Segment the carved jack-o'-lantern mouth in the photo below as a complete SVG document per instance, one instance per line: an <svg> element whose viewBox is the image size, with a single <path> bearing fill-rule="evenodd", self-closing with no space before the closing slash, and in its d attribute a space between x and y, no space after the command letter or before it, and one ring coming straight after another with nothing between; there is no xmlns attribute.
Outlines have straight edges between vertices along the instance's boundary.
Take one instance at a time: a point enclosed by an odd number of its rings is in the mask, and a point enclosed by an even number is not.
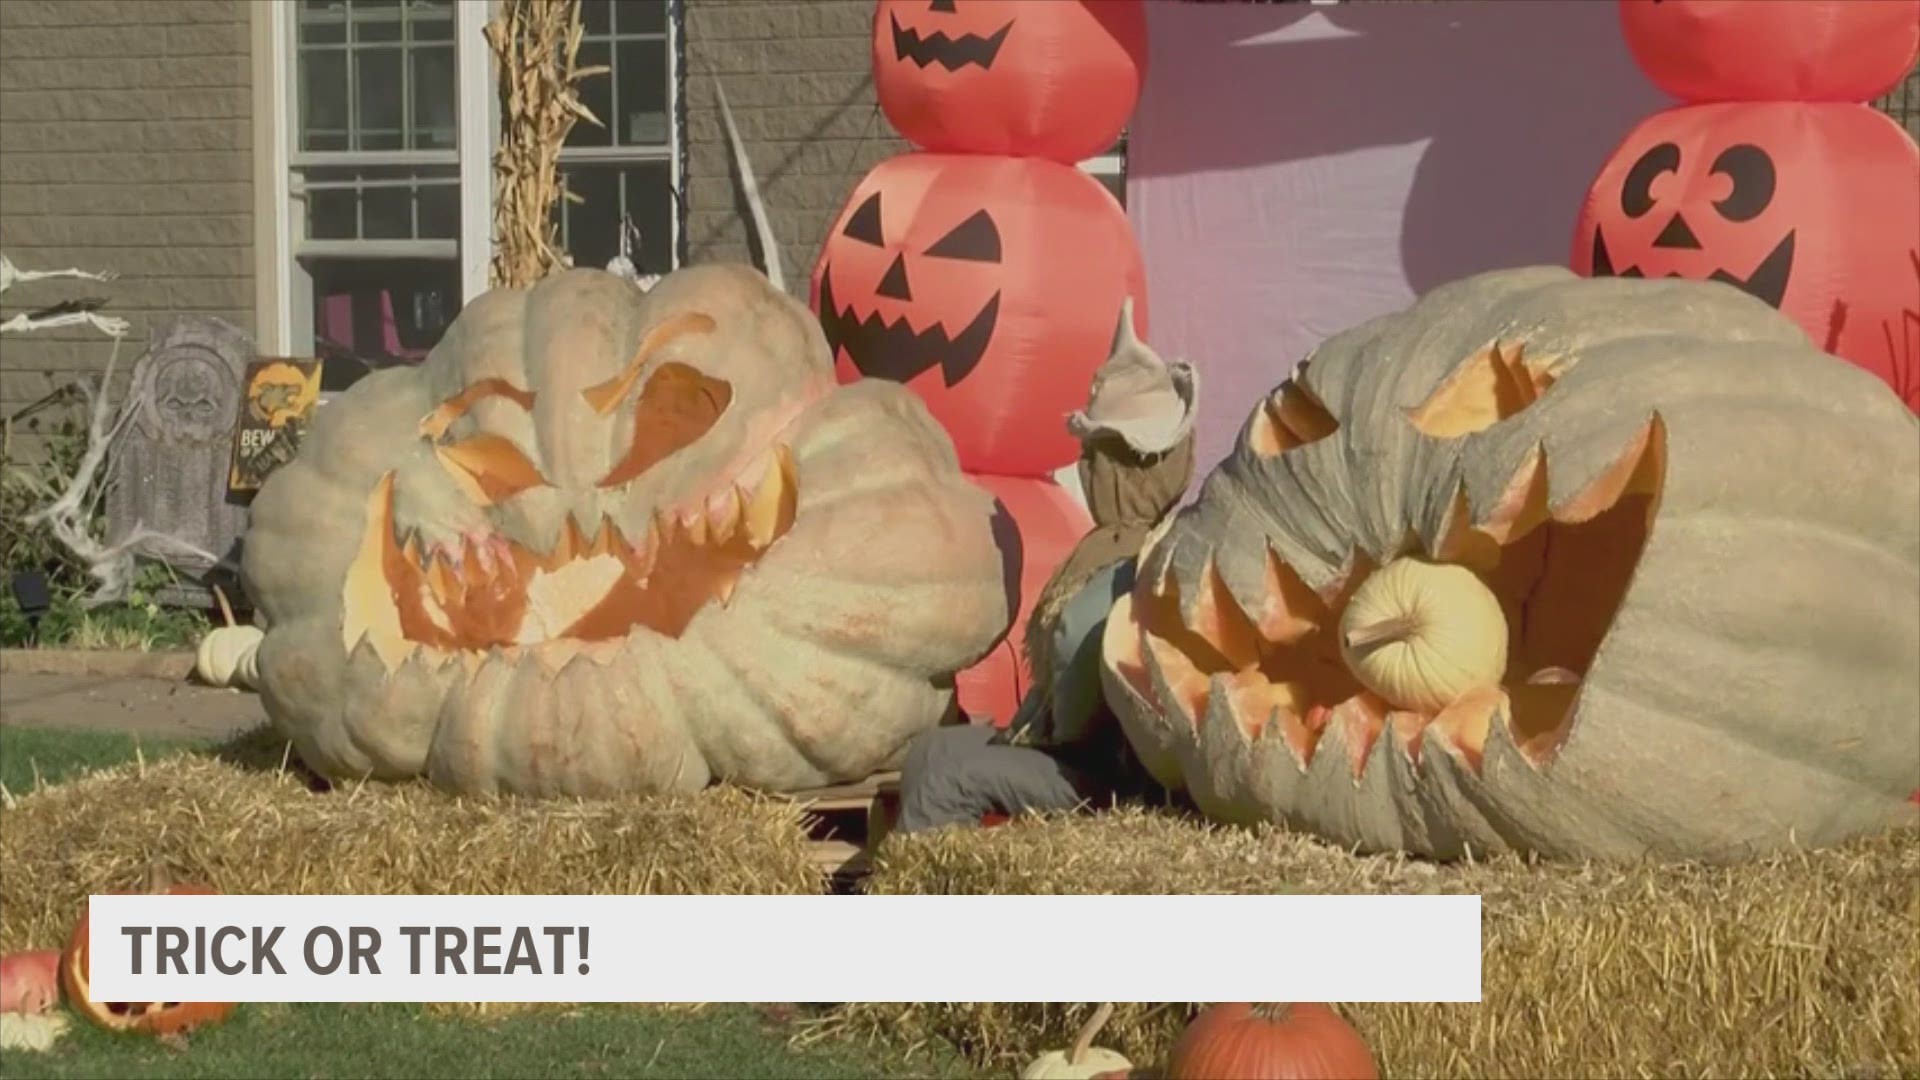
<svg viewBox="0 0 1920 1080"><path fill-rule="evenodd" d="M1796 235L1790 230L1749 275L1742 277L1722 268L1710 272L1707 279L1732 285L1776 308L1782 305L1791 274ZM1594 232L1591 276L1614 276L1641 279L1647 275L1640 266L1632 266L1616 269L1601 228L1596 227ZM1655 247L1700 247L1682 218L1676 215L1671 226L1662 233L1662 237L1675 236L1680 238L1665 245L1656 238ZM1660 276L1673 279L1686 276L1674 270Z"/></svg>
<svg viewBox="0 0 1920 1080"><path fill-rule="evenodd" d="M924 35L914 28L902 26L896 13L890 19L895 56L896 60L909 61L924 69L935 62L951 72L970 65L989 70L1014 24L1011 19L986 38L970 32L953 38L938 30ZM954 11L951 0L934 0L934 10Z"/></svg>
<svg viewBox="0 0 1920 1080"><path fill-rule="evenodd" d="M821 324L831 348L844 352L863 376L907 383L937 365L948 388L957 384L976 368L984 356L996 328L1001 294L997 291L959 333L950 336L944 324L936 321L922 330L915 330L905 314L888 322L877 310L862 317L849 305L841 305L834 295L830 265L821 274L820 298Z"/></svg>
<svg viewBox="0 0 1920 1080"><path fill-rule="evenodd" d="M1249 739L1278 734L1304 772L1323 739L1337 727L1357 778L1388 729L1416 764L1427 744L1441 747L1477 772L1494 722L1503 714L1514 746L1536 769L1549 763L1570 732L1581 684L1626 594L1650 533L1665 479L1666 432L1658 415L1585 487L1549 505L1549 469L1541 450L1515 473L1494 505L1475 515L1461 487L1437 549L1414 558L1470 569L1497 601L1506 621L1505 671L1496 686L1478 687L1437 708L1390 702L1356 678L1352 658L1369 650L1407 648L1419 616L1354 631L1345 616L1362 586L1382 568L1356 550L1341 577L1316 590L1268 548L1264 597L1248 605L1239 600L1210 560L1188 604L1171 572L1119 601L1108 624L1107 656L1141 699L1184 716L1197 729L1215 715L1238 725ZM1471 359L1407 418L1425 437L1466 438L1518 413L1551 388L1562 368L1495 345ZM1340 423L1297 382L1288 382L1266 404L1247 436L1255 455L1270 458L1334 435ZM1434 660L1410 654L1406 662L1423 667Z"/></svg>
<svg viewBox="0 0 1920 1080"><path fill-rule="evenodd" d="M394 520L395 475L388 472L370 496L361 549L348 574L344 636L349 650L365 638L391 669L422 646L444 654L464 653L472 660L492 649L564 644L568 654L579 647L621 638L641 628L676 638L709 603L727 604L742 573L790 530L797 512L798 485L792 454L782 445L769 452L745 475L759 478L699 502L691 514L655 513L644 536L625 537L609 518L589 534L569 515L553 548L540 553L496 533L465 537L456 542L423 545L413 533L402 536Z"/></svg>

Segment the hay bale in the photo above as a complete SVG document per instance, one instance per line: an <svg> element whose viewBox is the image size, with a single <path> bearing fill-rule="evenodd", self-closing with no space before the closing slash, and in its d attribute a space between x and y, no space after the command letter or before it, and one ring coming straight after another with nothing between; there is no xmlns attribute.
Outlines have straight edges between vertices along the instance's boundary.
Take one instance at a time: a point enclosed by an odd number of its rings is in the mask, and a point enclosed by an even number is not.
<svg viewBox="0 0 1920 1080"><path fill-rule="evenodd" d="M1439 865L1405 858L1357 857L1285 830L1211 827L1174 814L1133 811L890 838L880 850L868 891L897 894L1446 893L1483 895L1483 1001L1479 1004L1357 1004L1341 1007L1374 1046L1385 1076L1847 1076L1920 1075L1920 833L1905 831L1831 850L1787 854L1735 867L1532 864L1513 858L1474 865ZM1015 1067L1045 1049L1065 1046L1092 1005L967 1004L843 1005L832 1028L907 1040L933 1035L951 1040L978 1063ZM1141 1063L1160 1062L1197 1003L1172 1006L1121 1005L1099 1040ZM1177 932L1164 941L1114 942L1115 949L1177 947Z"/></svg>
<svg viewBox="0 0 1920 1080"><path fill-rule="evenodd" d="M340 894L815 894L825 889L825 879L810 857L803 813L792 804L724 787L677 798L594 801L455 798L420 783L351 785L316 794L296 772L249 768L201 754L180 754L155 762L118 766L18 797L0 812L0 950L63 945L89 893L135 889L153 860L165 861L178 879L192 879L231 893Z"/></svg>

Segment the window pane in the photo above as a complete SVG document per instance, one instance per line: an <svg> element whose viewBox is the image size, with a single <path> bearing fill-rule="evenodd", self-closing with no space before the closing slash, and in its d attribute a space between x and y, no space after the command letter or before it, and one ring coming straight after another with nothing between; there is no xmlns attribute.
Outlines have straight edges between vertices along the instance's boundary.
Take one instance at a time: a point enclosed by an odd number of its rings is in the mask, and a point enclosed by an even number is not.
<svg viewBox="0 0 1920 1080"><path fill-rule="evenodd" d="M459 190L456 184L423 185L417 189L418 223L419 237L423 239L458 239L459 227Z"/></svg>
<svg viewBox="0 0 1920 1080"><path fill-rule="evenodd" d="M621 41L616 47L616 68L618 76L619 142L623 145L658 145L668 142L666 42L662 41Z"/></svg>
<svg viewBox="0 0 1920 1080"><path fill-rule="evenodd" d="M657 34L665 32L666 18L666 0L615 0L615 10L616 32L623 35L639 33Z"/></svg>
<svg viewBox="0 0 1920 1080"><path fill-rule="evenodd" d="M613 76L606 72L584 78L580 83L579 92L582 104L607 127L601 127L582 121L576 121L564 145L577 147L596 146L604 147L610 144L609 128L615 123L612 107ZM584 42L577 53L577 64L583 68L607 65L611 54L610 48L605 42Z"/></svg>
<svg viewBox="0 0 1920 1080"><path fill-rule="evenodd" d="M611 31L610 15L613 0L582 0L581 7L584 35L606 37Z"/></svg>
<svg viewBox="0 0 1920 1080"><path fill-rule="evenodd" d="M457 126L454 49L450 46L412 49L412 139L409 149L451 149L455 147Z"/></svg>
<svg viewBox="0 0 1920 1080"><path fill-rule="evenodd" d="M396 42L401 40L401 26L398 0L355 0L351 7L353 27L353 40L357 43L380 42Z"/></svg>
<svg viewBox="0 0 1920 1080"><path fill-rule="evenodd" d="M639 250L634 253L633 260L642 273L663 274L671 272L673 261L673 223L675 205L672 193L670 164L666 162L652 162L628 166L623 170L625 184L624 199L626 212L640 232Z"/></svg>
<svg viewBox="0 0 1920 1080"><path fill-rule="evenodd" d="M301 148L310 151L343 150L347 148L346 54L342 51L302 51L300 55L300 84Z"/></svg>
<svg viewBox="0 0 1920 1080"><path fill-rule="evenodd" d="M307 200L307 237L318 240L363 239L458 239L458 197L457 166L384 166L380 167L315 167L299 171Z"/></svg>
<svg viewBox="0 0 1920 1080"><path fill-rule="evenodd" d="M411 0L408 6L411 38L413 42L450 42L454 40L453 13L451 0Z"/></svg>
<svg viewBox="0 0 1920 1080"><path fill-rule="evenodd" d="M343 0L303 0L300 6L296 32L297 44L302 46L325 43L343 43L346 39L346 6Z"/></svg>
<svg viewBox="0 0 1920 1080"><path fill-rule="evenodd" d="M409 186L370 186L365 189L362 198L362 237L369 239L412 239L412 193Z"/></svg>
<svg viewBox="0 0 1920 1080"><path fill-rule="evenodd" d="M402 84L402 51L397 49L368 49L355 51L358 111L355 150L395 150L405 148L402 137L403 109Z"/></svg>
<svg viewBox="0 0 1920 1080"><path fill-rule="evenodd" d="M620 165L572 164L563 168L571 190L582 196L585 202L566 204L562 242L576 266L602 268L618 254L623 209L640 232L639 245L631 256L641 273L665 274L673 268L673 226L675 207L671 191L671 170L667 161Z"/></svg>
<svg viewBox="0 0 1920 1080"><path fill-rule="evenodd" d="M303 260L313 279L316 349L322 355L342 351L358 357L379 361L419 361L440 340L459 309L460 269L456 259L345 259L321 258Z"/></svg>
<svg viewBox="0 0 1920 1080"><path fill-rule="evenodd" d="M322 189L307 191L308 220L308 237L315 240L355 239L357 232L357 198L352 189Z"/></svg>
<svg viewBox="0 0 1920 1080"><path fill-rule="evenodd" d="M576 266L602 268L618 253L620 217L619 169L611 167L578 166L565 169L569 189L585 201L566 203L564 246L572 257Z"/></svg>

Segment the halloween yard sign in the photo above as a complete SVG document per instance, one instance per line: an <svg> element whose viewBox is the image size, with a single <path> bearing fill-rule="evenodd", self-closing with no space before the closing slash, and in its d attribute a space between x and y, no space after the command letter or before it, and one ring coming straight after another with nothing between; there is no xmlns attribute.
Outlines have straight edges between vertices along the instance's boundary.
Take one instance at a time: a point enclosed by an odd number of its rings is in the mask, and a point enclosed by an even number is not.
<svg viewBox="0 0 1920 1080"><path fill-rule="evenodd" d="M1136 104L1146 72L1146 21L1144 5L1132 0L878 0L871 58L877 98L892 127L916 146L931 151L1041 157L1071 165L1105 151L1117 140Z"/></svg>
<svg viewBox="0 0 1920 1080"><path fill-rule="evenodd" d="M952 702L951 675L984 656L1009 619L991 497L963 479L949 442L917 398L883 379L839 387L821 328L808 312L746 267L704 266L670 274L646 293L602 270L567 270L526 289L494 289L466 308L423 365L372 374L319 414L296 461L271 475L256 499L243 562L244 584L270 623L257 657L262 701L310 766L331 777L428 778L455 792L578 796L694 790L716 779L779 791L856 780L889 766L914 734L937 723Z"/></svg>
<svg viewBox="0 0 1920 1080"><path fill-rule="evenodd" d="M1738 287L1791 315L1819 347L1876 373L1911 407L1920 410L1920 195L1920 146L1890 118L1863 102L1897 82L1920 52L1920 1L1735 3L1724 0L1622 0L1621 15L1635 56L1655 82L1694 101L1654 114L1629 133L1595 180L1576 225L1571 266L1580 274L1710 279Z"/></svg>

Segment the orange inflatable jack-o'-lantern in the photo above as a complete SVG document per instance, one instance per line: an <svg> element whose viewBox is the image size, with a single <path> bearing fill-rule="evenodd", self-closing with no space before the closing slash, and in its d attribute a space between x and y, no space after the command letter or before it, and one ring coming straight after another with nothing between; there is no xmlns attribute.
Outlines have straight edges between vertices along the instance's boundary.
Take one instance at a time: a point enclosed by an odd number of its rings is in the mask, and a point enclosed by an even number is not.
<svg viewBox="0 0 1920 1080"><path fill-rule="evenodd" d="M859 184L830 230L812 276L812 305L822 323L843 383L866 377L902 382L919 395L953 438L961 465L968 472L1041 477L1074 462L1080 449L1064 427L1067 415L1084 403L1093 373L1107 357L1123 299L1133 297L1139 335L1147 328L1144 269L1128 220L1110 193L1076 167L1038 159L910 153L882 161Z"/></svg>
<svg viewBox="0 0 1920 1080"><path fill-rule="evenodd" d="M1103 152L1116 141L1137 102L1146 68L1146 18L1141 0L879 0L875 15L872 55L877 97L892 126L916 146L933 151L1041 157L1071 164Z"/></svg>
<svg viewBox="0 0 1920 1080"><path fill-rule="evenodd" d="M1627 44L1646 75L1664 91L1688 102L1740 100L1869 101L1896 86L1920 56L1920 0L1620 0L1620 15Z"/></svg>
<svg viewBox="0 0 1920 1080"><path fill-rule="evenodd" d="M1630 134L1593 183L1576 227L1572 266L1582 275L1705 279L1731 283L1794 317L1818 347L1877 373L1912 406L1920 410L1920 371L1904 340L1920 301L1912 260L1920 233L1920 147L1890 119L1865 104L1766 102L1683 106L1651 115Z"/></svg>
<svg viewBox="0 0 1920 1080"><path fill-rule="evenodd" d="M1094 523L1084 507L1070 491L1050 479L971 475L967 479L994 495L999 505L994 529L1005 563L1009 587L1018 589L1017 610L1008 634L981 661L956 676L957 698L961 709L977 722L991 721L995 726L1007 727L1031 684L1021 645L1025 641L1027 620L1038 597L1052 575Z"/></svg>

